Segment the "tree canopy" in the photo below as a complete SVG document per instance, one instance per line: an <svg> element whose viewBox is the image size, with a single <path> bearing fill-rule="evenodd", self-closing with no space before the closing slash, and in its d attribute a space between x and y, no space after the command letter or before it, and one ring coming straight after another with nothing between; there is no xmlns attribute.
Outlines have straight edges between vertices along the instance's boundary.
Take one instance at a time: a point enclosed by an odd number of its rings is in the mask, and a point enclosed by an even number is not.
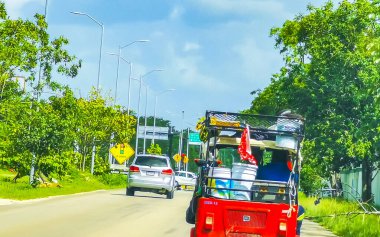
<svg viewBox="0 0 380 237"><path fill-rule="evenodd" d="M96 149L95 174L101 174L108 171L108 151L110 143L120 143L129 142L135 133L136 120L134 116L129 116L125 108L118 106L111 106L111 99L102 97L100 91L93 90L88 99L75 97L72 90L68 87L58 82L59 77L70 78L75 78L81 66L81 61L67 51L64 47L70 42L62 36L52 40L47 32L48 26L43 15L36 14L33 21L20 19L14 20L9 19L3 2L0 2L0 83L1 87L0 104L0 148L1 166L12 169L18 172L14 180L28 174L33 166L36 170L36 176L41 172L46 175L61 177L67 174L72 169L88 170L91 166L89 160L93 145ZM27 86L20 85L20 78ZM47 92L51 97L44 96Z"/></svg>
<svg viewBox="0 0 380 237"><path fill-rule="evenodd" d="M284 65L280 72L274 75L271 84L257 95L253 101L250 111L275 113L284 108L290 108L305 117L307 122L306 131L306 139L304 143L306 162L315 163L320 175L326 177L333 172L337 172L343 167L354 165L367 161L370 171L374 168L374 161L378 161L379 129L379 96L380 70L378 44L380 37L380 6L379 1L362 0L350 1L345 0L336 6L330 1L320 8L308 5L308 14L300 15L293 19L285 22L282 27L271 29L271 35L276 39L276 45L284 59Z"/></svg>

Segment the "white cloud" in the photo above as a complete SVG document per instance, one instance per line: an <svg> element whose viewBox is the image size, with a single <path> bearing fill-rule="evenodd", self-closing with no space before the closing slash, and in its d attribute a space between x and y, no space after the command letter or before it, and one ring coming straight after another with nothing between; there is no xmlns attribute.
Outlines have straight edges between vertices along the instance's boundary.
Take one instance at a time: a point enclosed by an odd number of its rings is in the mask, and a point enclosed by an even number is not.
<svg viewBox="0 0 380 237"><path fill-rule="evenodd" d="M187 52L200 49L200 45L197 43L190 42L186 42L183 49L184 52Z"/></svg>
<svg viewBox="0 0 380 237"><path fill-rule="evenodd" d="M169 19L173 20L177 20L178 19L182 16L185 11L183 7L179 6L175 6L172 10L169 16Z"/></svg>
<svg viewBox="0 0 380 237"><path fill-rule="evenodd" d="M246 38L234 46L233 46L232 50L236 53L241 61L241 70L244 76L245 77L240 78L248 81L252 88L261 87L267 84L272 74L279 70L281 59L275 51L269 51L260 47L253 38ZM278 68L275 67L278 66Z"/></svg>
<svg viewBox="0 0 380 237"><path fill-rule="evenodd" d="M179 83L185 88L193 88L199 91L206 91L212 88L215 90L224 90L224 85L208 75L204 75L199 69L199 65L202 60L198 57L183 57L173 54L172 53L170 63L170 69L173 73L175 75L174 78L180 78Z"/></svg>
<svg viewBox="0 0 380 237"><path fill-rule="evenodd" d="M215 14L225 14L227 13L232 14L247 15L251 15L256 12L260 14L271 14L271 16L277 16L287 14L282 1L270 0L197 0L197 5L207 9L208 12L212 12Z"/></svg>
<svg viewBox="0 0 380 237"><path fill-rule="evenodd" d="M44 6L45 2L45 0L8 0L4 2L9 16L13 19L24 16L23 8L27 5L33 3L39 4Z"/></svg>

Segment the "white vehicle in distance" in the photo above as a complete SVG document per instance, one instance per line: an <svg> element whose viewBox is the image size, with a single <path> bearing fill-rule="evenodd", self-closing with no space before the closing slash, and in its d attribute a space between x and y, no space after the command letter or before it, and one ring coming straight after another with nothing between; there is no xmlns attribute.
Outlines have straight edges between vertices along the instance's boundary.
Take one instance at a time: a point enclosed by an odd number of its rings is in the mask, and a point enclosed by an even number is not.
<svg viewBox="0 0 380 237"><path fill-rule="evenodd" d="M127 183L126 196L134 196L135 191L150 192L166 195L167 199L172 199L174 195L175 181L174 172L170 164L169 157L166 156L156 155L141 154L136 156L129 168Z"/></svg>
<svg viewBox="0 0 380 237"><path fill-rule="evenodd" d="M183 188L191 187L195 187L197 178L196 174L191 172L185 171L177 171L175 172L175 176L176 186L179 187L185 187Z"/></svg>

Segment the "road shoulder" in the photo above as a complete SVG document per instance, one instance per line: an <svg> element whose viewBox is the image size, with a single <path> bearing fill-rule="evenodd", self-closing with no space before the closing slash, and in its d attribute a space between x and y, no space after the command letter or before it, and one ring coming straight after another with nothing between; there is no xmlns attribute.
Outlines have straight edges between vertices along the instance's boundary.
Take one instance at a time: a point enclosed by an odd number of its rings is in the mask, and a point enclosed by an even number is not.
<svg viewBox="0 0 380 237"><path fill-rule="evenodd" d="M317 223L310 220L304 219L301 229L301 236L304 237L313 237L317 236L322 237L331 237L338 236L327 230L323 227Z"/></svg>

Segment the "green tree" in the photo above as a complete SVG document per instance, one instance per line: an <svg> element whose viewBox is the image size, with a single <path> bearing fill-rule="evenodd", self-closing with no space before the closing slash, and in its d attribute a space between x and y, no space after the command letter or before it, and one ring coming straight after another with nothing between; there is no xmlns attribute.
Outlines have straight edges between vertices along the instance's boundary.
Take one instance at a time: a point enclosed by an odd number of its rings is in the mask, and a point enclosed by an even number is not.
<svg viewBox="0 0 380 237"><path fill-rule="evenodd" d="M147 149L147 153L150 154L155 154L160 155L162 154L161 147L157 144L151 143L150 147Z"/></svg>
<svg viewBox="0 0 380 237"><path fill-rule="evenodd" d="M118 106L113 109L114 113L110 115L113 117L112 122L112 127L114 135L114 142L119 143L130 143L131 140L136 131L135 126L136 128L136 122L137 122L135 117L131 115L128 115L128 111L124 108Z"/></svg>
<svg viewBox="0 0 380 237"><path fill-rule="evenodd" d="M57 136L54 125L61 126L53 123L60 120L55 112L48 102L36 100L19 88L17 81L12 79L16 76L23 76L24 82L30 84L38 98L44 88L55 91L64 88L53 79L52 75L54 71L58 72L57 77L62 74L66 77L75 77L81 64L75 57L70 55L63 47L68 44L68 40L62 37L51 40L47 31L47 25L43 15L35 14L35 22L20 19L12 20L8 18L4 3L0 1L0 75L1 91L0 100L1 126L6 133L1 133L3 148L3 156L8 158L7 164L17 170L18 174L15 179L27 173L33 163L38 164L40 158L48 155L53 151L61 149L62 145L50 138Z"/></svg>
<svg viewBox="0 0 380 237"><path fill-rule="evenodd" d="M0 58L1 65L0 70L0 76L5 79L3 85L6 79L14 77L15 75L22 74L35 90L39 92L45 87L55 90L62 86L52 79L52 75L53 69L64 76L72 77L76 76L81 65L81 61L76 62L75 56L71 56L63 47L69 43L67 39L61 36L56 39L51 40L47 31L48 26L43 15L35 14L35 22L20 19L12 20L8 18L4 3L0 2ZM38 80L37 84L32 83Z"/></svg>
<svg viewBox="0 0 380 237"><path fill-rule="evenodd" d="M6 100L0 103L1 124L1 142L0 140L2 151L3 163L6 167L11 168L18 172L14 180L27 174L30 169L32 159L32 155L23 142L24 141L23 137L18 137L21 135L25 137L29 137L29 135L31 124L31 117L33 112L30 107L31 103L30 101L23 101L19 98L18 100Z"/></svg>
<svg viewBox="0 0 380 237"><path fill-rule="evenodd" d="M78 149L82 156L82 161L81 163L83 172L88 164L89 166L88 158L92 151L92 148L95 144L98 155L103 157L103 160L108 160L108 151L110 143L122 143L129 142L135 133L136 119L132 116L128 116L127 111L122 108L109 106L111 100L103 97L97 92L93 90L88 101L82 98L81 97L78 101L79 112L76 114L78 123L76 134L77 135L76 142ZM114 140L110 140L112 136ZM95 158L99 159L100 157Z"/></svg>
<svg viewBox="0 0 380 237"><path fill-rule="evenodd" d="M377 54L367 49L371 42L378 42L380 35L380 28L378 22L380 14L379 1L362 0L350 1L342 1L336 8L331 1L320 8L308 6L308 15L299 15L293 20L286 21L281 28L273 28L270 34L276 38L276 45L284 56L285 65L278 74L274 75L271 85L258 95L252 104L251 110L267 110L269 105L274 105L272 112L276 111L279 105L292 109L306 117L306 141L304 145L308 151L307 159L313 160L321 176L327 176L347 166L362 163L363 171L363 200L369 200L371 195L371 174L374 167L374 161L378 160L378 139L379 110L377 105L379 101L378 93L380 73Z"/></svg>

